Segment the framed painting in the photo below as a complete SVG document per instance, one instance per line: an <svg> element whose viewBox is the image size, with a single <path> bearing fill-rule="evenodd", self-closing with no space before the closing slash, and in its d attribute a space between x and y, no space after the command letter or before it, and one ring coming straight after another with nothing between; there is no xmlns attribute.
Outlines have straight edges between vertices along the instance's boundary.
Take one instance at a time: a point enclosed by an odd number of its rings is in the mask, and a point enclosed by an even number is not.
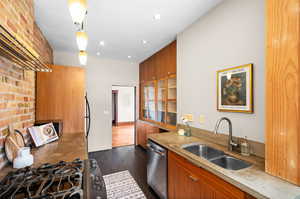
<svg viewBox="0 0 300 199"><path fill-rule="evenodd" d="M253 113L253 64L248 64L240 66L217 71L217 111L234 112Z"/></svg>

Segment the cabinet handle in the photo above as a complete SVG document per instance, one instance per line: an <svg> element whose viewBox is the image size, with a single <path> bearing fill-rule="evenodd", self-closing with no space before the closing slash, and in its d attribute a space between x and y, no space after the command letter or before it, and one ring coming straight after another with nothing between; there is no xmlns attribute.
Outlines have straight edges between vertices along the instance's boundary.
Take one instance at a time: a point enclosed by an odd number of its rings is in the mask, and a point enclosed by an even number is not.
<svg viewBox="0 0 300 199"><path fill-rule="evenodd" d="M168 72L168 76L169 75L172 73Z"/></svg>
<svg viewBox="0 0 300 199"><path fill-rule="evenodd" d="M189 177L192 181L197 182L199 179L191 175L189 175Z"/></svg>

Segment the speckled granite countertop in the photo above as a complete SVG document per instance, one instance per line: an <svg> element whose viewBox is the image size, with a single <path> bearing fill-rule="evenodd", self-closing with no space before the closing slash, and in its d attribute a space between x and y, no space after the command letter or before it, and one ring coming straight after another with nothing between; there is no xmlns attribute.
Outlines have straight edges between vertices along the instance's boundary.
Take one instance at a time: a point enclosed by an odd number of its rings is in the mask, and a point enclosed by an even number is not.
<svg viewBox="0 0 300 199"><path fill-rule="evenodd" d="M148 138L154 141L172 151L185 158L192 163L200 167L209 171L244 191L255 197L259 199L263 199L267 198L272 199L295 199L300 198L300 187L297 186L280 179L272 176L264 172L264 159L254 156L245 157L240 155L236 153L230 152L225 147L211 143L205 140L201 139L197 137L190 137L180 136L176 133L162 133L160 134L152 134L148 135ZM224 169L212 163L207 160L182 149L181 146L185 144L189 144L191 143L200 143L205 144L220 150L237 158L242 159L249 162L253 164L251 167L241 170L235 171Z"/></svg>
<svg viewBox="0 0 300 199"><path fill-rule="evenodd" d="M78 158L82 160L88 160L87 146L86 139L84 133L64 133L62 137L59 140L37 148L32 149L31 152L34 157L34 165L31 167L38 167L46 163L54 164L60 161L64 161L69 162L74 160ZM0 171L0 179L2 179L7 173L11 171L15 171L17 169L13 169L11 164L10 163Z"/></svg>

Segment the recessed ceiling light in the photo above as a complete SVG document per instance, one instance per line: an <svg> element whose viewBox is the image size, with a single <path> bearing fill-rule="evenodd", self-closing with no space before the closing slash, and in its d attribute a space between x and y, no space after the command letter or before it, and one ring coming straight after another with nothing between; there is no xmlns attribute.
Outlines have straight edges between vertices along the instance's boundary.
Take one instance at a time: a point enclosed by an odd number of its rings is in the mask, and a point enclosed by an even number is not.
<svg viewBox="0 0 300 199"><path fill-rule="evenodd" d="M159 14L155 14L154 17L155 20L160 20L161 19L161 15Z"/></svg>
<svg viewBox="0 0 300 199"><path fill-rule="evenodd" d="M105 42L103 41L101 41L99 42L100 46L104 46L105 44Z"/></svg>
<svg viewBox="0 0 300 199"><path fill-rule="evenodd" d="M99 52L96 53L98 57L99 56L102 54Z"/></svg>
<svg viewBox="0 0 300 199"><path fill-rule="evenodd" d="M128 56L129 59L133 58L131 57L133 56Z"/></svg>
<svg viewBox="0 0 300 199"><path fill-rule="evenodd" d="M148 43L146 40L142 40L142 42L144 45Z"/></svg>

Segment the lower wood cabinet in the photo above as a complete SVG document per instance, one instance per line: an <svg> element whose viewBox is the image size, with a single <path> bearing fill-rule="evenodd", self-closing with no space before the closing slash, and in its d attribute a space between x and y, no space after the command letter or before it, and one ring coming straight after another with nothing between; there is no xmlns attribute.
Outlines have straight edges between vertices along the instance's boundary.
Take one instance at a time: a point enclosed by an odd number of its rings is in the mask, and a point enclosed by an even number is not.
<svg viewBox="0 0 300 199"><path fill-rule="evenodd" d="M194 165L175 153L169 151L168 158L168 191L169 199L254 199L253 197L247 194L236 187L228 183L220 178L209 172Z"/></svg>
<svg viewBox="0 0 300 199"><path fill-rule="evenodd" d="M139 145L146 149L147 147L147 136L148 134L152 134L159 133L159 129L158 127L145 122L139 121L137 121L136 126L136 131L137 145Z"/></svg>

